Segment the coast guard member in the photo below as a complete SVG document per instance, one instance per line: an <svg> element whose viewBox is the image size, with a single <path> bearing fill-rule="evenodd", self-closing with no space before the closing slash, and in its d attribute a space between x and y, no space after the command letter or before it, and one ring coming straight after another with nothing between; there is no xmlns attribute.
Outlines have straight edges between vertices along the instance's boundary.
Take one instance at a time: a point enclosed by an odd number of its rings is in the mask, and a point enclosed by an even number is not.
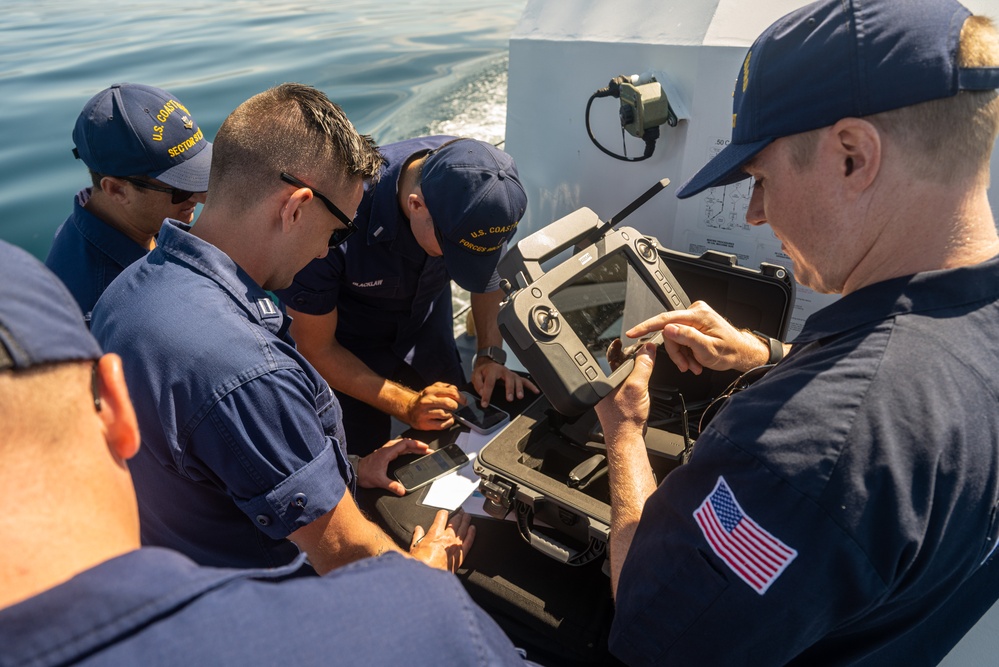
<svg viewBox="0 0 999 667"><path fill-rule="evenodd" d="M655 349L646 346L628 380L597 408L607 439L612 505L611 570L616 606L610 649L629 664L862 665L936 665L999 596L999 565L994 556L999 528L999 243L987 196L990 156L999 128L999 35L993 25L953 0L820 0L779 19L754 42L738 74L734 97L732 142L678 191L680 198L751 176L756 181L746 219L753 225L771 224L803 285L844 297L811 316L786 357L761 380L731 398L697 440L690 460L656 486L642 440L650 403L647 388ZM636 338L663 327L656 317L628 332Z"/></svg>
<svg viewBox="0 0 999 667"><path fill-rule="evenodd" d="M202 565L269 567L291 563L301 547L320 574L359 558L399 549L392 539L360 513L351 494L355 483L405 493L401 485L385 476L388 462L404 452L426 452L426 444L404 439L385 446L351 466L345 453L339 402L317 371L298 353L288 333L289 322L265 292L289 285L296 272L316 257L324 256L360 200L365 180L377 176L382 160L369 138L360 136L340 109L315 88L286 83L247 100L228 116L216 136L211 174L212 189L196 226L168 219L161 229L156 250L124 271L106 291L93 312L93 333L106 349L121 354L143 436L143 448L133 461L144 543L175 548ZM475 534L465 514L450 522L442 509L427 535L418 527L410 551L415 557L442 568L457 569Z"/></svg>
<svg viewBox="0 0 999 667"><path fill-rule="evenodd" d="M138 510L127 464L139 446L139 433L118 355L104 354L84 325L80 310L59 279L26 252L0 240L0 462L0 504L5 507L0 536L0 663L7 665L329 665L522 665L526 664L493 621L469 599L456 578L394 553L359 561L324 577L288 578L302 567L303 558L275 570L232 570L201 567L177 552L153 547L139 548Z"/></svg>
<svg viewBox="0 0 999 667"><path fill-rule="evenodd" d="M295 319L291 331L301 350L337 392L345 411L344 425L351 453L366 454L390 437L390 416L421 430L446 429L454 423L451 412L464 402L456 386L466 382L454 338L450 281L470 292L478 348L471 381L487 406L497 380L505 384L507 399L522 398L525 387L537 393L535 385L507 368L496 318L503 293L494 267L526 208L526 197L511 156L483 141L433 135L381 147L386 163L377 182L368 185L353 222L360 232L301 271L290 288L277 292Z"/></svg>
<svg viewBox="0 0 999 667"><path fill-rule="evenodd" d="M93 307L107 286L130 264L142 258L154 245L154 237L167 217L191 223L197 203L202 203L208 186L212 147L186 107L167 91L140 84L114 84L91 98L81 111L73 131L74 155L85 163L91 173L92 187L83 189L75 196L73 212L57 230L45 264L59 276L71 291L89 321Z"/></svg>

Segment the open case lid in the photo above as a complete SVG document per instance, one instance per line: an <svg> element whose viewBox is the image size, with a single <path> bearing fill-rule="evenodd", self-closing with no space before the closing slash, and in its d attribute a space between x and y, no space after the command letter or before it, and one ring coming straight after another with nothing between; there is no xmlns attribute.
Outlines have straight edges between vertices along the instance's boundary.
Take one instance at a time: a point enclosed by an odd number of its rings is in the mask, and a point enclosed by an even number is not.
<svg viewBox="0 0 999 667"><path fill-rule="evenodd" d="M764 263L757 269L738 266L734 255L710 251L699 256L659 247L660 256L683 288L692 302L702 300L737 327L754 331L783 340L788 329L795 296L795 284L790 271L782 266ZM723 392L740 374L736 371L714 371L706 369L699 375L679 371L663 352L658 359L650 383L651 387L666 391L679 390L689 410Z"/></svg>

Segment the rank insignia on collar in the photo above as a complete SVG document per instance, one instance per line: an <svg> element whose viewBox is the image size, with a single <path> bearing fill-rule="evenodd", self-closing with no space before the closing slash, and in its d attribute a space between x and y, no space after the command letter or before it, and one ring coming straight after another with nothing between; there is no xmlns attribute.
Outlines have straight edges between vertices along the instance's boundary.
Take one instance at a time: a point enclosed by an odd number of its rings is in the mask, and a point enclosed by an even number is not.
<svg viewBox="0 0 999 667"><path fill-rule="evenodd" d="M263 297L256 300L256 304L261 318L264 319L275 318L280 316L280 312L272 300L268 298Z"/></svg>

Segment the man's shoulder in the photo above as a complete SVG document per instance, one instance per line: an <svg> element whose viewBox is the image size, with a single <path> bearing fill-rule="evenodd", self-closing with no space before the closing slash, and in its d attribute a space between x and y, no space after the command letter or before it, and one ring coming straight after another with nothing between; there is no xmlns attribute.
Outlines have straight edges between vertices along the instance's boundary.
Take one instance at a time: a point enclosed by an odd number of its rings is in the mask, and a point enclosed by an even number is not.
<svg viewBox="0 0 999 667"><path fill-rule="evenodd" d="M45 261L46 266L62 280L87 316L106 289L123 270L146 255L146 250L124 235L93 216L86 214L86 218L76 215L70 216L57 230Z"/></svg>
<svg viewBox="0 0 999 667"><path fill-rule="evenodd" d="M83 576L90 581L90 591L76 591L75 608L82 611L99 603L114 607L115 628L92 627L109 614L104 606L100 614L54 611L78 629L83 623L91 630L101 629L101 648L91 648L95 664L124 664L140 656L142 664L175 664L186 661L200 664L224 657L248 665L276 664L306 647L308 657L298 659L299 664L324 664L335 654L337 664L381 664L434 665L449 661L458 664L520 664L520 659L512 645L490 619L473 604L454 577L397 554L361 560L338 569L324 577L288 577L288 567L277 571L237 571L200 567L170 551L145 548L139 552L108 562ZM438 637L427 650L417 650L433 627L461 628L442 639ZM166 659L155 649L167 642L174 647ZM63 647L69 639L69 630L58 632L57 643ZM252 629L267 625L266 641L261 640ZM388 621L391 631L380 635L379 631ZM405 617L406 623L391 622Z"/></svg>
<svg viewBox="0 0 999 667"><path fill-rule="evenodd" d="M145 255L147 251L123 233L83 208L80 204L76 203L73 211L56 231L46 261L49 268L55 271L92 271L104 264L113 266L118 270L131 264Z"/></svg>
<svg viewBox="0 0 999 667"><path fill-rule="evenodd" d="M187 320L203 311L217 309L216 301L220 300L221 296L212 279L172 260L157 247L143 259L128 266L108 288L95 310L95 319L115 319L130 327L143 328L150 325L150 318L166 321L162 323L169 326L172 321L168 314L184 310L185 316L179 319ZM212 326L214 322L210 318L204 325ZM224 312L217 312L217 318L224 318Z"/></svg>
<svg viewBox="0 0 999 667"><path fill-rule="evenodd" d="M111 351L144 351L142 355L181 355L180 361L201 354L212 354L214 359L243 358L266 342L260 326L251 321L245 310L213 279L154 250L144 259L127 268L107 289L95 307L92 322L92 333Z"/></svg>
<svg viewBox="0 0 999 667"><path fill-rule="evenodd" d="M296 631L308 636L327 635L326 641L344 663L432 665L448 662L455 664L522 664L522 660L509 640L488 616L474 604L455 577L398 554L392 553L375 558L366 558L337 569L319 579L301 578L287 581L276 602L290 610L282 616L292 619L308 607L307 615L314 620L310 628L301 628L295 620ZM462 632L436 642L430 651L413 651L413 647L425 640L428 627L462 628ZM372 629L385 625L386 619L406 617L408 624L391 623L393 631L374 642L367 639ZM329 631L331 619L336 630Z"/></svg>
<svg viewBox="0 0 999 667"><path fill-rule="evenodd" d="M379 148L380 152L388 159L390 163L402 158L404 159L417 152L427 150L432 150L457 137L446 135L428 135L409 139L384 145Z"/></svg>
<svg viewBox="0 0 999 667"><path fill-rule="evenodd" d="M75 223L74 216L70 215L55 231L45 262L51 270L55 271L65 264L67 258L71 260L77 255L81 254L85 248L85 241Z"/></svg>

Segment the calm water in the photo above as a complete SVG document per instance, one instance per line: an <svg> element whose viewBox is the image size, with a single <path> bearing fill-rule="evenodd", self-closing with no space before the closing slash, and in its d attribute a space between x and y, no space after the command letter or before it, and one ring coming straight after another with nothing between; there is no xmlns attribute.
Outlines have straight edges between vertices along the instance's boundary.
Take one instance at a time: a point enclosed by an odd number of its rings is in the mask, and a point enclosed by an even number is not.
<svg viewBox="0 0 999 667"><path fill-rule="evenodd" d="M70 212L74 194L89 181L85 166L71 156L73 124L86 100L113 82L143 82L170 90L190 109L207 135L212 138L228 113L249 96L281 82L296 81L317 86L340 104L360 131L371 134L381 143L434 132L461 134L498 143L504 135L508 38L527 0L340 0L334 3L272 2L261 0L179 0L166 4L106 0L50 1L4 0L0 22L0 237L45 258L54 230Z"/></svg>

